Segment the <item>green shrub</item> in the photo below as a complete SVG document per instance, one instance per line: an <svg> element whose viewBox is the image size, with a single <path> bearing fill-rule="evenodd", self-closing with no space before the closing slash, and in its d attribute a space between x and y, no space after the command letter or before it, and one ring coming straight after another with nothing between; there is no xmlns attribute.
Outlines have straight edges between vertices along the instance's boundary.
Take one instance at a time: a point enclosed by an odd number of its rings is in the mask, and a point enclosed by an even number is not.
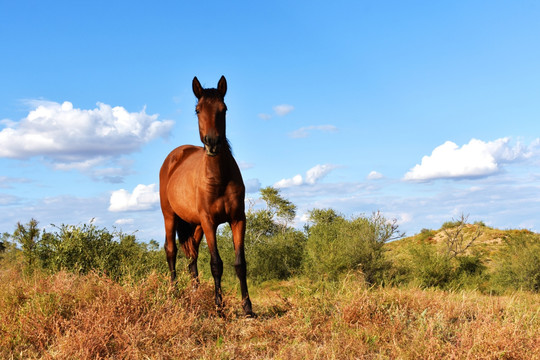
<svg viewBox="0 0 540 360"><path fill-rule="evenodd" d="M473 254L475 255L464 256L460 256L456 258L458 262L457 272L461 274L470 275L470 276L475 275L482 274L487 268L482 260L482 256L479 254Z"/></svg>
<svg viewBox="0 0 540 360"><path fill-rule="evenodd" d="M453 277L453 270L451 262L451 258L444 253L439 252L434 245L422 241L420 244L415 244L409 248L410 260L409 264L411 279L410 277L410 282L422 288L428 288L435 287L444 289Z"/></svg>
<svg viewBox="0 0 540 360"><path fill-rule="evenodd" d="M505 288L522 289L536 292L540 292L540 234L534 233L524 230L505 238L503 247L499 255L496 260L496 268L494 276L494 282L496 286Z"/></svg>
<svg viewBox="0 0 540 360"><path fill-rule="evenodd" d="M409 260L406 266L408 274L406 281L422 288L458 289L471 288L485 290L487 278L486 271L486 267L483 260L483 255L479 253L471 255L465 255L453 256L436 246L438 245L425 241L411 245L408 249Z"/></svg>
<svg viewBox="0 0 540 360"><path fill-rule="evenodd" d="M92 271L105 274L113 279L118 280L130 278L139 279L154 271L162 272L166 271L166 265L164 252L157 242L139 243L134 235L127 235L120 232L109 232L106 228L100 229L93 224L85 224L81 226L67 225L56 227L56 232L49 233L38 229L36 220L32 219L26 226L18 222L13 238L21 245L23 256L25 260L25 270L32 271L38 268L50 272L65 270L82 274L86 274Z"/></svg>
<svg viewBox="0 0 540 360"><path fill-rule="evenodd" d="M248 277L255 281L278 280L287 279L300 272L301 268L306 240L303 233L287 225L292 222L296 215L296 206L281 196L279 190L271 187L267 187L260 190L261 197L267 208L255 211L251 209L246 213L247 222L246 237L245 242Z"/></svg>
<svg viewBox="0 0 540 360"><path fill-rule="evenodd" d="M39 259L37 255L37 249L40 235L40 231L37 227L38 223L35 219L31 219L27 225L25 226L19 222L12 236L15 241L21 245L22 253L23 257L25 260L25 269L28 273L32 271L39 266Z"/></svg>
<svg viewBox="0 0 540 360"><path fill-rule="evenodd" d="M384 251L383 244L397 234L397 224L388 221L377 212L371 218L363 217L358 217L348 220L331 209L325 210L312 210L310 220L315 224L307 228L308 238L306 245L304 265L304 271L307 276L318 279L324 277L336 281L342 274L352 271L359 271L363 273L366 281L372 283L381 281L384 272L390 265L383 255Z"/></svg>
<svg viewBox="0 0 540 360"><path fill-rule="evenodd" d="M442 224L441 229L450 229L456 227L460 225L460 221L458 220L453 220L451 221L447 221Z"/></svg>
<svg viewBox="0 0 540 360"><path fill-rule="evenodd" d="M437 232L434 230L423 228L419 234L417 236L418 241L426 241L430 240L435 236Z"/></svg>
<svg viewBox="0 0 540 360"><path fill-rule="evenodd" d="M258 282L270 280L284 280L300 273L306 240L302 232L290 228L284 231L278 231L270 236L264 235L257 236L254 240L247 234L245 241L245 250L247 266L247 275L250 280ZM218 247L219 253L224 265L224 277L232 281L236 274L234 268L235 257L234 246L230 227L227 225L220 228L217 235L218 239ZM210 277L210 272L209 268L210 256L205 240L200 246L198 263L199 267L205 277Z"/></svg>
<svg viewBox="0 0 540 360"><path fill-rule="evenodd" d="M298 274L301 270L305 244L306 240L304 234L295 230L290 230L285 232L281 232L271 237L264 237L255 243L251 243L247 251L248 261L248 273L251 278L259 281L263 281L275 279L281 280L286 279Z"/></svg>

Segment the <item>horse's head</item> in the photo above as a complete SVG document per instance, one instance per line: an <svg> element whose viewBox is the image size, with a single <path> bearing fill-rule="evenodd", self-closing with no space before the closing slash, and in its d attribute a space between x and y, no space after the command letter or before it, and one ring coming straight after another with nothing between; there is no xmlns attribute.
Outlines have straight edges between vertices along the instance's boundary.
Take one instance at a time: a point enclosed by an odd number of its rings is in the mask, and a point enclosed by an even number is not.
<svg viewBox="0 0 540 360"><path fill-rule="evenodd" d="M198 117L200 138L204 146L207 155L212 156L216 156L223 149L228 147L225 130L226 130L226 125L225 121L227 108L224 102L224 97L227 90L227 82L223 75L218 83L217 89L211 88L205 90L195 76L192 83L194 95L199 99L196 108L196 112Z"/></svg>

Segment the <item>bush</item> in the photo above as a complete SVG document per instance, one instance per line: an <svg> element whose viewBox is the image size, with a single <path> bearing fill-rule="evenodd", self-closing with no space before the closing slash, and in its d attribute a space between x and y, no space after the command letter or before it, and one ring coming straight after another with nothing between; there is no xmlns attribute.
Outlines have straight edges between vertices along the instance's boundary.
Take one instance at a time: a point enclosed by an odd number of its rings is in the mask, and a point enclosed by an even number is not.
<svg viewBox="0 0 540 360"><path fill-rule="evenodd" d="M437 232L433 230L429 229L423 228L417 237L419 241L432 241Z"/></svg>
<svg viewBox="0 0 540 360"><path fill-rule="evenodd" d="M248 272L248 277L256 281L277 280L283 280L299 273L301 269L306 240L303 233L287 225L292 222L296 215L296 206L281 196L279 190L271 187L267 187L260 190L261 198L266 203L266 208L256 211L249 209L246 215L247 225L245 244Z"/></svg>
<svg viewBox="0 0 540 360"><path fill-rule="evenodd" d="M500 287L527 290L536 292L540 292L540 234L532 233L525 230L509 236L504 241L504 245L496 261L496 268L494 276L495 285Z"/></svg>
<svg viewBox="0 0 540 360"><path fill-rule="evenodd" d="M435 287L444 289L453 277L453 270L450 257L445 254L438 251L434 245L424 242L410 247L409 249L410 260L409 265L411 278L408 280L421 288L428 288Z"/></svg>
<svg viewBox="0 0 540 360"><path fill-rule="evenodd" d="M81 226L67 225L56 227L57 231L52 233L41 231L37 228L38 221L32 219L27 225L18 224L12 238L21 244L23 256L25 260L25 270L30 271L40 269L50 272L65 270L81 274L86 274L93 271L104 274L116 280L131 278L139 279L154 271L162 272L166 271L166 265L164 252L157 242L143 243L137 242L135 235L127 235L120 232L109 232L106 228L100 229L92 224L85 224Z"/></svg>
<svg viewBox="0 0 540 360"><path fill-rule="evenodd" d="M348 220L333 210L328 210L312 210L310 220L315 224L307 228L308 237L305 254L304 271L307 276L318 279L325 277L331 280L337 280L342 274L352 271L359 271L363 273L366 281L370 283L381 281L383 273L390 266L383 256L384 250L383 245L397 233L397 227L394 222L389 222L377 212L371 218L359 217Z"/></svg>
<svg viewBox="0 0 540 360"><path fill-rule="evenodd" d="M302 232L290 228L284 231L280 231L275 233L270 236L266 235L261 235L254 239L252 239L247 232L245 242L245 248L247 267L247 276L251 281L260 282L270 280L284 280L300 273L301 269L306 240ZM224 265L224 277L232 280L236 275L234 268L235 255L232 234L229 226L227 225L219 229L217 236L218 242L219 253ZM203 272L203 276L210 277L210 272L209 263L211 258L205 241L200 246L198 263L200 268Z"/></svg>
<svg viewBox="0 0 540 360"><path fill-rule="evenodd" d="M271 237L267 237L261 238L258 242L250 244L247 254L249 260L248 265L248 272L250 277L259 281L264 281L273 279L284 280L296 275L300 272L302 263L305 244L306 240L304 234L295 230L288 231L279 233Z"/></svg>
<svg viewBox="0 0 540 360"><path fill-rule="evenodd" d="M25 270L30 272L40 265L38 263L39 260L37 256L37 249L40 233L40 231L37 227L38 223L35 219L31 219L26 227L19 222L13 234L13 239L21 245L22 250L22 254L25 260Z"/></svg>
<svg viewBox="0 0 540 360"><path fill-rule="evenodd" d="M410 246L408 249L408 263L406 266L408 274L406 278L408 282L423 288L458 289L469 288L484 289L487 276L482 253L475 253L471 255L463 255L455 256L441 249L435 244L431 243L426 240Z"/></svg>

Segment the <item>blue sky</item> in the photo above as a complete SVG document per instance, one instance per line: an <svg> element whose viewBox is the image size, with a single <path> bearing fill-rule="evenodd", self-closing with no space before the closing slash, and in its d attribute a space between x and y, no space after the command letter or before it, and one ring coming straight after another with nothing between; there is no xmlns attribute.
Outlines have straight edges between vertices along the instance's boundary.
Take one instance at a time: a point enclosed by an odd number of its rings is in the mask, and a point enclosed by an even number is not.
<svg viewBox="0 0 540 360"><path fill-rule="evenodd" d="M36 218L42 226L86 223L92 219L100 226L134 232L143 240L164 238L158 195L158 171L166 155L178 145L199 143L191 81L196 75L205 87L215 87L221 75L227 77L227 133L248 188L249 203L258 206L258 187L275 186L298 207L297 226L303 224L310 209L331 207L350 217L379 210L388 218L395 218L409 236L425 228L439 228L442 223L463 214L497 228L524 228L540 231L540 45L540 5L533 1L374 1L172 2L97 1L87 2L4 1L0 3L0 205L0 231L12 232L17 222Z"/></svg>

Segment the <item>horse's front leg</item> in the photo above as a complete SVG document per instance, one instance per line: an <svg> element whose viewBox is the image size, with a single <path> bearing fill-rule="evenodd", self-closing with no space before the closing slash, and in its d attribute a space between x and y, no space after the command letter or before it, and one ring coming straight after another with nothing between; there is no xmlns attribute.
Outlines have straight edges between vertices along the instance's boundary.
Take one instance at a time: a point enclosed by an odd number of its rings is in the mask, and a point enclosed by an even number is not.
<svg viewBox="0 0 540 360"><path fill-rule="evenodd" d="M235 251L235 268L238 279L239 278L242 297L242 304L245 314L250 317L255 317L256 315L252 309L252 304L249 296L246 277L247 277L246 263L244 245L244 240L246 225L245 219L232 222L230 224L232 232Z"/></svg>
<svg viewBox="0 0 540 360"><path fill-rule="evenodd" d="M204 232L209 250L211 258L210 262L211 268L211 272L213 276L215 285L215 302L218 312L221 312L222 306L222 301L221 280L223 272L223 263L218 251L216 238L216 234L217 226L208 220L207 222L202 224L202 228Z"/></svg>

